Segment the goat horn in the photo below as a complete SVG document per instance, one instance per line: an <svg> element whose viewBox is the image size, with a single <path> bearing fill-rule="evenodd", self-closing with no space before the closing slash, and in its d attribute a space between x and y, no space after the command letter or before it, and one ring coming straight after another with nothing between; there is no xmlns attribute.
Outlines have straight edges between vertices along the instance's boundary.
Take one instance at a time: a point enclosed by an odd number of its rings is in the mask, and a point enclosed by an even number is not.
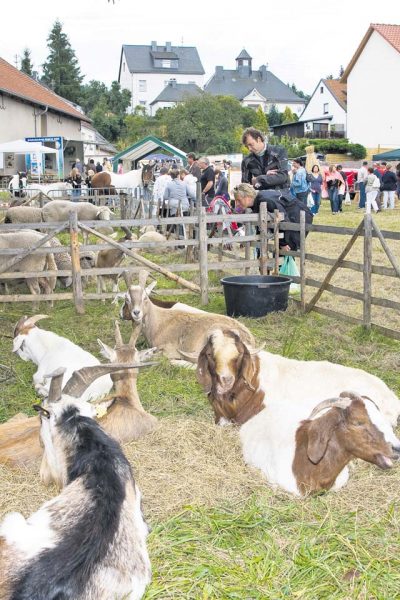
<svg viewBox="0 0 400 600"><path fill-rule="evenodd" d="M308 418L309 419L313 418L320 412L326 408L331 408L335 407L342 408L347 408L351 402L351 398L339 398L335 397L337 398L333 398L325 400L316 405Z"/></svg>
<svg viewBox="0 0 400 600"><path fill-rule="evenodd" d="M197 363L199 355L199 353L197 352L186 352L179 349L178 350L178 351L182 356L188 360L193 363Z"/></svg>
<svg viewBox="0 0 400 600"><path fill-rule="evenodd" d="M62 391L62 383L63 377L66 370L66 367L61 367L57 369L57 370L50 374L45 376L47 378L51 378L48 396L48 402L51 403L59 401L61 399Z"/></svg>
<svg viewBox="0 0 400 600"><path fill-rule="evenodd" d="M122 276L124 280L127 287L128 289L132 284L132 274L125 270L124 272L123 270Z"/></svg>
<svg viewBox="0 0 400 600"><path fill-rule="evenodd" d="M126 236L130 239L132 239L132 233L130 229L126 226L121 226L122 231L125 232Z"/></svg>
<svg viewBox="0 0 400 600"><path fill-rule="evenodd" d="M118 321L116 319L115 321L115 342L117 347L123 346L123 341L120 330Z"/></svg>
<svg viewBox="0 0 400 600"><path fill-rule="evenodd" d="M369 397L365 395L361 395L356 392L350 391L345 391L340 394L340 397L352 399L350 400L368 400L374 404L379 411L380 411L380 409L378 405Z"/></svg>
<svg viewBox="0 0 400 600"><path fill-rule="evenodd" d="M149 273L147 270L143 269L142 268L139 272L139 285L143 290L146 286L146 281L149 275Z"/></svg>
<svg viewBox="0 0 400 600"><path fill-rule="evenodd" d="M250 356L251 355L255 355L259 353L259 352L263 350L266 344L265 341L262 345L255 349L249 349Z"/></svg>
<svg viewBox="0 0 400 600"><path fill-rule="evenodd" d="M130 364L120 363L113 363L105 365L98 365L82 368L77 371L75 371L64 387L62 393L78 398L83 394L83 393L98 377L119 371L150 366L157 364L156 362L148 362L143 364L135 363Z"/></svg>

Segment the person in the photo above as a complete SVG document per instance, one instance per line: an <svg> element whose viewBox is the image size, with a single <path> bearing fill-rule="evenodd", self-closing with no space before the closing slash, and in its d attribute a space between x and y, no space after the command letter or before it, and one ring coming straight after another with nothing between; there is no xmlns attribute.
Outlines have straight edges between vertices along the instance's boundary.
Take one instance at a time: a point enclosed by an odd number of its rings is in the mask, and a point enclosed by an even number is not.
<svg viewBox="0 0 400 600"><path fill-rule="evenodd" d="M204 156L198 159L198 165L201 170L201 175L200 180L204 205L208 206L210 202L215 196L215 190L214 186L215 180L215 174L213 169L208 158Z"/></svg>
<svg viewBox="0 0 400 600"><path fill-rule="evenodd" d="M373 208L375 213L380 212L380 210L376 200L380 187L380 179L375 175L373 167L367 167L368 174L366 182L366 213L369 214L371 213L371 208Z"/></svg>
<svg viewBox="0 0 400 600"><path fill-rule="evenodd" d="M96 169L96 173L102 172L103 170L103 168L99 161L96 164L95 171Z"/></svg>
<svg viewBox="0 0 400 600"><path fill-rule="evenodd" d="M92 183L91 182L92 178L95 174L94 170L92 169L88 169L87 174L85 181L86 184L88 189L88 193L89 197L93 195L92 187ZM93 203L93 200L89 200L89 202Z"/></svg>
<svg viewBox="0 0 400 600"><path fill-rule="evenodd" d="M286 149L282 146L276 146L268 144L267 140L262 132L254 128L246 128L242 136L242 142L250 151L249 155L244 157L241 164L241 169L242 175L241 179L242 183L248 183L252 185L258 190L288 190L290 184L288 170L289 170Z"/></svg>
<svg viewBox="0 0 400 600"><path fill-rule="evenodd" d="M170 172L171 181L168 182L165 189L163 197L168 206L168 216L175 216L177 213L180 206L183 216L189 215L189 201L187 193L187 188L184 182L179 178L179 169L171 169ZM176 225L167 225L167 232L170 233L176 229ZM179 232L181 236L183 233L183 227L179 225Z"/></svg>
<svg viewBox="0 0 400 600"><path fill-rule="evenodd" d="M301 201L306 203L309 189L309 184L307 180L307 174L305 169L303 166L301 159L294 159L292 165L292 171L293 175L290 190L294 196L295 196Z"/></svg>
<svg viewBox="0 0 400 600"><path fill-rule="evenodd" d="M391 164L386 164L386 170L382 176L381 185L381 189L383 192L383 208L385 211L388 207L388 199L389 201L389 208L394 210L395 206L395 192L397 188L397 180L396 175L391 169Z"/></svg>
<svg viewBox="0 0 400 600"><path fill-rule="evenodd" d="M195 177L196 177L197 181L200 181L201 175L201 170L198 164L198 162L194 153L192 152L191 152L187 154L188 168L189 173Z"/></svg>
<svg viewBox="0 0 400 600"><path fill-rule="evenodd" d="M74 200L72 201L77 201L81 194L81 190L82 178L81 174L78 168L74 167L71 171L70 176L70 178L72 186L72 196Z"/></svg>
<svg viewBox="0 0 400 600"><path fill-rule="evenodd" d="M343 203L347 189L347 178L345 173L344 173L342 165L338 164L336 167L337 172L341 175L343 180L343 184L340 185L338 189L338 212L343 212Z"/></svg>
<svg viewBox="0 0 400 600"><path fill-rule="evenodd" d="M284 215L284 221L296 223L300 223L300 217L301 211L305 211L305 219L307 224L311 224L314 216L306 204L288 192L282 193L278 190L263 190L257 191L250 184L242 183L234 188L234 195L236 206L239 210L243 211L250 208L253 213L259 213L261 203L266 202L268 212L272 212L277 209ZM280 249L286 251L297 251L300 247L300 231L284 231L284 236L279 241Z"/></svg>
<svg viewBox="0 0 400 600"><path fill-rule="evenodd" d="M343 178L337 171L334 165L329 165L329 171L326 177L326 182L331 206L331 210L332 214L338 214L339 210L339 202L338 195L340 186L344 184Z"/></svg>
<svg viewBox="0 0 400 600"><path fill-rule="evenodd" d="M160 201L161 202L163 201L165 189L167 185L171 180L171 178L167 171L169 171L167 167L163 167L160 169L160 173L154 184L153 191L153 200L156 202Z"/></svg>
<svg viewBox="0 0 400 600"><path fill-rule="evenodd" d="M224 173L218 168L214 170L216 181L216 186L215 195L218 196L223 196L226 200L230 201L230 198L228 190L228 180Z"/></svg>
<svg viewBox="0 0 400 600"><path fill-rule="evenodd" d="M380 167L379 163L375 162L374 164L373 162L374 173L378 178L381 184L381 182L383 172ZM376 198L376 202L381 210L382 205L381 198L382 197L382 193L380 189L378 189Z"/></svg>
<svg viewBox="0 0 400 600"><path fill-rule="evenodd" d="M319 167L316 163L312 168L312 170L309 176L309 181L310 189L312 196L314 204L310 211L314 214L318 214L320 206L323 180Z"/></svg>
<svg viewBox="0 0 400 600"><path fill-rule="evenodd" d="M102 167L103 167L103 171L110 172L112 171L112 167L110 162L106 156L103 160Z"/></svg>
<svg viewBox="0 0 400 600"><path fill-rule="evenodd" d="M366 202L366 197L365 186L368 173L367 169L368 165L368 161L363 161L362 166L358 172L357 179L359 186L360 193L359 204L359 209L364 209Z"/></svg>
<svg viewBox="0 0 400 600"><path fill-rule="evenodd" d="M79 172L82 176L83 170L83 166L79 158L76 158L75 164L75 168L78 169Z"/></svg>
<svg viewBox="0 0 400 600"><path fill-rule="evenodd" d="M397 194L399 201L400 199L400 164L399 162L396 166L396 170L397 186Z"/></svg>
<svg viewBox="0 0 400 600"><path fill-rule="evenodd" d="M189 200L196 204L197 196L197 179L186 169L182 168L180 171L180 178L185 184L187 188L187 193Z"/></svg>
<svg viewBox="0 0 400 600"><path fill-rule="evenodd" d="M94 159L90 159L87 165L86 170L87 175L88 174L90 169L91 170L95 173L96 169Z"/></svg>
<svg viewBox="0 0 400 600"><path fill-rule="evenodd" d="M117 174L123 174L123 163L122 159L119 159L118 161Z"/></svg>

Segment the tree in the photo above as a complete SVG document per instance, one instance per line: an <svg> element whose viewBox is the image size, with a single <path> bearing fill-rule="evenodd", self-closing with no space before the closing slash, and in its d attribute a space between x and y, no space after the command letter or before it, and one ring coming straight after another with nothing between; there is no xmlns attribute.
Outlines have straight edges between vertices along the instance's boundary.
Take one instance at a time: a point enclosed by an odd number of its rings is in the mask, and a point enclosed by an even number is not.
<svg viewBox="0 0 400 600"><path fill-rule="evenodd" d="M110 141L114 142L119 138L125 134L126 125L125 127L126 110L130 103L131 93L125 89L121 90L120 83L113 81L109 90L103 82L92 80L87 84L82 86L79 102L85 112L93 121L99 132Z"/></svg>
<svg viewBox="0 0 400 600"><path fill-rule="evenodd" d="M281 114L277 109L275 104L272 104L269 111L268 116L268 122L271 127L275 125L277 125L281 124Z"/></svg>
<svg viewBox="0 0 400 600"><path fill-rule="evenodd" d="M20 70L31 77L33 76L33 65L31 61L31 53L29 49L25 48L23 52L23 56L22 58Z"/></svg>
<svg viewBox="0 0 400 600"><path fill-rule="evenodd" d="M325 78L328 80L333 80L334 79L332 74L330 74Z"/></svg>
<svg viewBox="0 0 400 600"><path fill-rule="evenodd" d="M58 94L73 102L79 101L83 77L80 72L80 68L75 53L70 44L68 37L62 30L62 25L60 21L56 20L47 40L48 44L49 54L46 61L43 66L43 74L42 81L46 84Z"/></svg>
<svg viewBox="0 0 400 600"><path fill-rule="evenodd" d="M344 69L342 64L340 67L339 73L339 77L340 79L343 75L344 73Z"/></svg>
<svg viewBox="0 0 400 600"><path fill-rule="evenodd" d="M293 82L290 86L288 85L296 95L303 99L307 102L309 101L311 96L309 94L305 94L302 90L297 89L296 85Z"/></svg>
<svg viewBox="0 0 400 600"><path fill-rule="evenodd" d="M269 132L268 131L268 120L266 115L261 106L258 106L255 117L254 123L254 127L259 130L265 133Z"/></svg>
<svg viewBox="0 0 400 600"><path fill-rule="evenodd" d="M289 106L286 106L284 111L282 114L282 123L291 123L296 120L295 115Z"/></svg>

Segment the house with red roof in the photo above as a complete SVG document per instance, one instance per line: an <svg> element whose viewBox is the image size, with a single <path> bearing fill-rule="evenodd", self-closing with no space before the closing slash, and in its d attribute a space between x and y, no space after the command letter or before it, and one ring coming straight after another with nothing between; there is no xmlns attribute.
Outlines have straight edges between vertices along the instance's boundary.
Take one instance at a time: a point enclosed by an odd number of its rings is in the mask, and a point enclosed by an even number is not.
<svg viewBox="0 0 400 600"><path fill-rule="evenodd" d="M398 110L400 94L400 25L384 24L371 24L369 28L344 72L340 82L347 84L347 135L351 142L357 142L362 144L372 153L400 147L400 121L398 117Z"/></svg>
<svg viewBox="0 0 400 600"><path fill-rule="evenodd" d="M346 137L347 107L347 85L336 79L321 79L315 89L306 107L299 117L299 122L304 122L304 136L315 138Z"/></svg>

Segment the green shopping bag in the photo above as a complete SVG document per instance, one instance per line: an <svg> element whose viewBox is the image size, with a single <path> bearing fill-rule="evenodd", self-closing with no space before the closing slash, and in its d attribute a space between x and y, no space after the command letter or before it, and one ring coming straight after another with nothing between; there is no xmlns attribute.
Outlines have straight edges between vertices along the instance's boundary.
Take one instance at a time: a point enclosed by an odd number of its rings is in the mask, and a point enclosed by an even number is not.
<svg viewBox="0 0 400 600"><path fill-rule="evenodd" d="M295 276L299 276L300 274L295 261L292 256L286 256L282 265L279 270L280 275L289 276L287 277ZM300 291L300 284L296 283L291 283L289 293L296 293Z"/></svg>

